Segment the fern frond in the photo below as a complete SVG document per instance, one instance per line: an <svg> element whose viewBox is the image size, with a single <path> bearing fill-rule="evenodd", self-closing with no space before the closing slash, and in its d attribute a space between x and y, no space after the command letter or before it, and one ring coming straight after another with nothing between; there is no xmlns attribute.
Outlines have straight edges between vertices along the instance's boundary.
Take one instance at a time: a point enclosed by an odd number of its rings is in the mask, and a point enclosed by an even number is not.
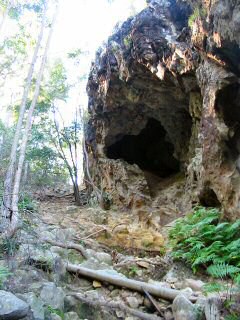
<svg viewBox="0 0 240 320"><path fill-rule="evenodd" d="M207 272L212 276L216 278L223 278L221 279L228 277L228 276L232 276L240 272L240 268L239 268L235 266L222 263L220 264L214 264L210 266L207 268Z"/></svg>
<svg viewBox="0 0 240 320"><path fill-rule="evenodd" d="M219 283L215 282L210 283L206 284L203 286L203 290L204 294L212 293L217 292L219 292L223 290L223 285Z"/></svg>

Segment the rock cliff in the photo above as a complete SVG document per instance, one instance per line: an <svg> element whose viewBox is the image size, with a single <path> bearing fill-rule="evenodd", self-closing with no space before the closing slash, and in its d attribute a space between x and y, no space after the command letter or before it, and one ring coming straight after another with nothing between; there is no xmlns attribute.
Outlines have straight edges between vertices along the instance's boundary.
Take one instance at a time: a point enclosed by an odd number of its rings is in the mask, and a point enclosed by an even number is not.
<svg viewBox="0 0 240 320"><path fill-rule="evenodd" d="M150 0L146 9L117 27L104 46L98 50L95 61L92 66L87 87L89 98L89 119L85 131L86 148L89 160L87 165L95 185L104 192L119 209L136 211L141 220L141 212L156 213L160 218L161 223L165 224L197 204L222 207L226 218L233 219L240 216L240 88L239 84L240 66L240 0L204 0L200 1Z"/></svg>

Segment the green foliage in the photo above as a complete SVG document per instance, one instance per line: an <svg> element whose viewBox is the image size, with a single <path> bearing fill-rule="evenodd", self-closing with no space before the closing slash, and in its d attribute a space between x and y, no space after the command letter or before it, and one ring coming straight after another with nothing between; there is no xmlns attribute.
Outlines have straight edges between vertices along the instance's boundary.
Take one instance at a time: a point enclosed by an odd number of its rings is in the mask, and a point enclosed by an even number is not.
<svg viewBox="0 0 240 320"><path fill-rule="evenodd" d="M207 14L206 10L203 8L196 7L193 12L192 15L189 16L188 21L188 25L191 29L193 26L193 25L198 18L205 18Z"/></svg>
<svg viewBox="0 0 240 320"><path fill-rule="evenodd" d="M0 269L0 288L4 287L3 286L3 283L8 277L12 275L11 271L10 273L9 270L6 268L1 266Z"/></svg>
<svg viewBox="0 0 240 320"><path fill-rule="evenodd" d="M235 266L234 266L223 263L219 264L212 265L207 268L207 272L214 278L221 278L222 282L212 282L204 285L204 292L205 294L217 292L222 300L224 306L228 315L226 315L225 319L239 319L239 314L232 310L232 306L235 303L233 293L240 294L240 274L239 276L240 268ZM222 292L226 292L226 297L221 296Z"/></svg>
<svg viewBox="0 0 240 320"><path fill-rule="evenodd" d="M126 48L130 48L132 44L132 42L131 35L126 36L123 40L124 44Z"/></svg>
<svg viewBox="0 0 240 320"><path fill-rule="evenodd" d="M239 320L239 315L235 314L230 314L232 315L227 315L225 318L225 320Z"/></svg>
<svg viewBox="0 0 240 320"><path fill-rule="evenodd" d="M33 201L31 197L28 195L24 195L20 197L20 200L18 204L18 207L20 211L35 211L36 209L36 205Z"/></svg>
<svg viewBox="0 0 240 320"><path fill-rule="evenodd" d="M185 217L178 220L170 232L169 236L172 249L172 256L177 259L182 259L187 261L195 272L200 267L207 267L213 264L222 264L231 265L236 267L240 267L240 219L233 223L220 221L220 211L215 208L209 208L197 207L193 212Z"/></svg>
<svg viewBox="0 0 240 320"><path fill-rule="evenodd" d="M208 267L207 270L208 273L215 278L219 278L223 279L229 276L232 277L233 277L238 273L240 272L240 268L230 265L223 263L219 263L221 264L215 264Z"/></svg>
<svg viewBox="0 0 240 320"><path fill-rule="evenodd" d="M129 271L129 275L132 276L138 275L137 274L137 273L139 269L139 268L135 266L131 266Z"/></svg>
<svg viewBox="0 0 240 320"><path fill-rule="evenodd" d="M59 316L60 317L62 318L60 319L64 319L64 312L58 309L54 309L52 306L48 305L47 308L48 312L51 314L55 314Z"/></svg>
<svg viewBox="0 0 240 320"><path fill-rule="evenodd" d="M76 49L68 53L68 58L73 59L74 59L82 55L83 53L81 49Z"/></svg>
<svg viewBox="0 0 240 320"><path fill-rule="evenodd" d="M48 82L45 87L45 95L43 95L44 98L49 100L53 103L54 99L59 99L64 101L66 100L69 89L69 85L67 83L67 79L66 70L61 60L57 60L53 65L50 70L50 78Z"/></svg>
<svg viewBox="0 0 240 320"><path fill-rule="evenodd" d="M0 255L14 256L16 252L19 248L19 244L16 238L14 237L12 238L5 238L1 239L0 246Z"/></svg>

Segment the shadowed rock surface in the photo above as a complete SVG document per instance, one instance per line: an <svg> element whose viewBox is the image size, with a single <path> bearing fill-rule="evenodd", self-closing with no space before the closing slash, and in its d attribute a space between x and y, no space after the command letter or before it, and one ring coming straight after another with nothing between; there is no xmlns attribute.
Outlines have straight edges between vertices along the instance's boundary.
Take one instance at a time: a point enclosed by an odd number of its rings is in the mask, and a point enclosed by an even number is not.
<svg viewBox="0 0 240 320"><path fill-rule="evenodd" d="M134 17L130 18L116 29L105 45L98 50L90 74L87 88L89 97L89 112L90 116L86 129L86 144L89 161L88 166L95 185L113 198L111 203L124 210L132 210L133 213L143 211L147 214L157 212L162 225L174 219L198 203L207 206L221 206L229 219L240 217L239 197L240 193L240 128L239 60L240 28L240 9L238 1L163 1L149 1L147 8Z"/></svg>

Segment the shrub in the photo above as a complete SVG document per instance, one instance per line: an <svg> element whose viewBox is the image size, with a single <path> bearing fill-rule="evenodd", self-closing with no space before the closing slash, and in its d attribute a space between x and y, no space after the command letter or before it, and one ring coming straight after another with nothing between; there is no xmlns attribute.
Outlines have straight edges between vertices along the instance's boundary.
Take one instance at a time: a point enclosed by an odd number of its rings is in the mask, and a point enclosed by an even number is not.
<svg viewBox="0 0 240 320"><path fill-rule="evenodd" d="M173 258L186 260L190 265L195 273L199 267L207 268L211 265L216 264L223 264L231 266L240 267L240 219L232 223L220 220L221 212L215 208L196 207L193 211L185 217L178 220L170 232L169 235Z"/></svg>

